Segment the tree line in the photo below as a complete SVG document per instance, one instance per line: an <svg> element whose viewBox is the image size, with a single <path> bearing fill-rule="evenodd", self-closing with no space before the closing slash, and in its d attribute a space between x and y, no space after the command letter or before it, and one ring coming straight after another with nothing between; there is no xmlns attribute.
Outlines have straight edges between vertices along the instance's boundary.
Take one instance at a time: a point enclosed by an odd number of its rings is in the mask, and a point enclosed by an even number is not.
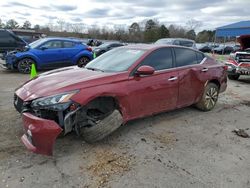
<svg viewBox="0 0 250 188"><path fill-rule="evenodd" d="M203 24L199 21L192 19L188 20L185 26L175 25L177 24L172 24L167 27L166 25L159 22L158 20L154 19L145 20L141 22L133 22L130 26L122 25L115 25L112 29L105 26L101 27L94 25L90 26L80 23L68 23L61 19L58 19L55 24L51 22L43 26L37 24L32 27L32 24L28 21L26 21L21 25L13 19L8 20L5 24L0 18L0 28L11 29L33 29L37 31L41 32L49 36L55 34L55 33L59 36L85 37L90 38L106 40L116 40L125 42L144 43L151 43L161 38L170 38L168 37L177 38L186 38L194 40L197 42L210 42L214 41L215 31L209 30L204 30L197 33L195 31Z"/></svg>

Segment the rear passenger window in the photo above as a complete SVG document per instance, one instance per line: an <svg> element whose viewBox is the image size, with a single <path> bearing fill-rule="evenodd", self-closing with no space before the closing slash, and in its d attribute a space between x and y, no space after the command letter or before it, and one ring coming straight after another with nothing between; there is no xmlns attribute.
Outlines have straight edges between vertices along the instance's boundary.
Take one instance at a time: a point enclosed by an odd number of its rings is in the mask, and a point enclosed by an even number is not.
<svg viewBox="0 0 250 188"><path fill-rule="evenodd" d="M71 48L75 46L75 43L67 41L64 41L64 48Z"/></svg>
<svg viewBox="0 0 250 188"><path fill-rule="evenodd" d="M202 53L196 52L197 58L198 63L202 63L200 62L204 59L204 55Z"/></svg>
<svg viewBox="0 0 250 188"><path fill-rule="evenodd" d="M193 42L187 41L180 41L180 45L183 46L188 47L192 47L193 46Z"/></svg>
<svg viewBox="0 0 250 188"><path fill-rule="evenodd" d="M188 65L197 64L197 61L196 52L190 49L180 48L174 48L176 57L176 65L177 67L186 66Z"/></svg>
<svg viewBox="0 0 250 188"><path fill-rule="evenodd" d="M173 67L173 63L172 56L171 48L163 48L156 50L147 56L143 61L141 65L147 65L152 67L156 70L161 70L168 69Z"/></svg>

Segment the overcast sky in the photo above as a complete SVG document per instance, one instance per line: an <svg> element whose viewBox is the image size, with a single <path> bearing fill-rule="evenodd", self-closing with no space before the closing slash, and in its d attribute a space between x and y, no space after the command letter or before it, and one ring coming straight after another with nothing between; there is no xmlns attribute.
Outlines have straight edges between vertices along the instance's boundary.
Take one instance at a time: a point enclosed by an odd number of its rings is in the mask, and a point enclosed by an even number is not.
<svg viewBox="0 0 250 188"><path fill-rule="evenodd" d="M175 24L179 24L185 26L186 21L192 18L203 22L203 26L199 29L211 29L228 24L244 20L250 20L250 14L249 10L250 4L250 0L185 0L185 2L182 0L52 0L21 0L23 1L0 0L0 16L3 21L10 19L16 19L21 25L25 20L29 20L33 24L45 25L51 22L56 22L57 19L62 19L67 22L78 23L84 23L89 25L96 24L100 26L104 25L108 26L116 24L124 24L129 25L136 20L138 22L146 19L155 18L166 25Z"/></svg>

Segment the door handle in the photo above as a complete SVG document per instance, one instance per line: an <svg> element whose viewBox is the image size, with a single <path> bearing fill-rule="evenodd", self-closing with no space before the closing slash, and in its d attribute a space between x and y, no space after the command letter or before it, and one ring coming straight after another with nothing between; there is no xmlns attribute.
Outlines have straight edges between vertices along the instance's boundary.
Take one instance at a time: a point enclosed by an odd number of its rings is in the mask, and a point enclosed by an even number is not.
<svg viewBox="0 0 250 188"><path fill-rule="evenodd" d="M208 68L204 68L200 71L205 72L209 71L208 70Z"/></svg>
<svg viewBox="0 0 250 188"><path fill-rule="evenodd" d="M171 77L167 80L169 81L173 81L178 79L178 77Z"/></svg>

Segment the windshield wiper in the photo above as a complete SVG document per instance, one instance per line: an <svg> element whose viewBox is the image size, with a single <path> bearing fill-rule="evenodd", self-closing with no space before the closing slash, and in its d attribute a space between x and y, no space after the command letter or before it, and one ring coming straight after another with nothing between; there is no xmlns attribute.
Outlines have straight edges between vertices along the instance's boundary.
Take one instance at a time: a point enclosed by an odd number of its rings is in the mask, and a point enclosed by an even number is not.
<svg viewBox="0 0 250 188"><path fill-rule="evenodd" d="M95 68L89 67L86 68L86 69L94 71L96 71L105 72L103 70Z"/></svg>

